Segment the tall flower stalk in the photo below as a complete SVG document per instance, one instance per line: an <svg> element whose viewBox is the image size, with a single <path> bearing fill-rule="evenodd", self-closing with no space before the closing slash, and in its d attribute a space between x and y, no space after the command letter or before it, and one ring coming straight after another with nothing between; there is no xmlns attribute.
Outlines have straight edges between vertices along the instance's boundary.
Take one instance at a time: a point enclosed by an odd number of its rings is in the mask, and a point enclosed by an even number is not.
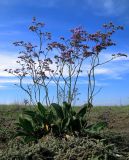
<svg viewBox="0 0 129 160"><path fill-rule="evenodd" d="M100 62L101 52L109 47L116 45L111 38L114 33L118 30L123 30L123 26L116 26L112 23L107 24L103 25L103 29L92 34L89 33L82 28L84 27L78 27L71 30L71 38L60 37L59 42L52 41L51 37L51 33L47 32L43 32L42 29L44 27L44 23L38 22L33 18L32 24L29 28L29 30L37 35L39 44L38 46L33 44L29 42L19 41L14 43L15 47L16 46L22 47L23 49L20 53L17 63L19 64L19 68L15 69L5 69L10 73L18 77L20 82L19 85L28 95L31 103L44 102L48 107L51 103L51 99L49 94L50 90L49 89L50 83L54 83L56 87L56 95L54 92L54 96L58 104L62 103L62 102L66 101L70 104L74 104L73 103L76 98L78 90L77 86L79 78L82 73L83 72L88 69L87 78L88 76L88 81L87 102L90 109L94 97L96 93L95 90L96 83L95 74L95 69L99 66L101 66L109 62L118 57L127 55L121 53L113 54L111 58L104 62ZM83 66L87 63L87 59L90 64L90 68L85 68L85 70L82 70ZM25 78L31 79L31 83L26 85L24 83Z"/></svg>

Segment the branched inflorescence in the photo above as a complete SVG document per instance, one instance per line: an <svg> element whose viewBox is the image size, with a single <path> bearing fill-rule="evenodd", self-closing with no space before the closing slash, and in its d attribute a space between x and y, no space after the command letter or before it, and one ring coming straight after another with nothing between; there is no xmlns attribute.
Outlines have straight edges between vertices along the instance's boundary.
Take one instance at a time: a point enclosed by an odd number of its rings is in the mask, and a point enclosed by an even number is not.
<svg viewBox="0 0 129 160"><path fill-rule="evenodd" d="M123 26L115 26L112 22L103 25L103 29L92 34L89 33L82 28L84 27L78 27L71 30L71 37L67 39L61 36L58 42L52 41L51 37L51 33L47 32L43 32L42 29L45 24L37 22L35 18L33 18L32 24L29 28L30 31L35 33L39 40L39 45L34 45L29 42L27 43L23 41L19 41L14 43L15 46L18 46L23 48L18 59L17 63L19 64L19 68L15 69L5 69L10 73L18 77L20 82L20 86L29 96L31 103L40 102L44 100L46 105L49 106L51 102L50 103L49 90L49 86L50 82L54 82L56 86L56 98L58 104L66 100L70 104L72 104L79 94L78 91L77 85L79 77L84 70L82 70L84 64L86 64L86 60L89 60L90 64L90 68L86 67L88 68L87 76L88 74L88 89L87 100L88 104L92 104L95 93L95 68L99 66L109 62L118 57L125 56L127 55L122 53L113 54L111 58L107 61L101 62L100 61L101 52L109 47L116 45L116 44L112 39L112 35L118 30L123 30ZM24 85L25 78L31 79L31 83ZM43 100L42 95L45 95Z"/></svg>

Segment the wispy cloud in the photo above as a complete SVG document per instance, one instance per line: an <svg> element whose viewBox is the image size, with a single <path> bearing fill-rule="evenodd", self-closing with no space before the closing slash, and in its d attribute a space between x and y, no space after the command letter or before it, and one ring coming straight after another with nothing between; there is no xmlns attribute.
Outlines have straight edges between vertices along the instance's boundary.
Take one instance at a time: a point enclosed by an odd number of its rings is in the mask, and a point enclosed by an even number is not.
<svg viewBox="0 0 129 160"><path fill-rule="evenodd" d="M84 1L89 4L88 5L94 10L92 11L98 15L103 16L107 16L105 15L109 16L113 15L117 16L122 14L128 9L129 5L129 1L127 0L121 0L123 1L119 0L94 0L96 1L92 0L88 0Z"/></svg>
<svg viewBox="0 0 129 160"><path fill-rule="evenodd" d="M8 52L2 51L0 51L0 76L8 76L6 77L13 76L4 71L6 69L13 68L11 69L17 68L18 64L16 63L17 57L15 53L14 52L10 52L6 51Z"/></svg>
<svg viewBox="0 0 129 160"><path fill-rule="evenodd" d="M122 76L125 74L129 74L129 58L124 58L116 60L104 65L99 67L95 69L95 72L96 76L103 76L105 77L105 81L104 83L106 83L106 79L122 79ZM19 80L15 78L11 78L14 77L10 74L4 71L4 69L9 68L10 68L14 69L18 67L18 64L16 63L17 59L17 55L16 53L8 52L2 52L1 50L0 55L0 76L4 78L2 78L0 79L0 83L19 83ZM82 69L84 71L81 73L81 77L87 77L87 73L89 66L90 65L85 64ZM102 54L102 58L100 58L104 61L110 59L111 55L112 54ZM25 84L30 83L32 83L32 81L28 79L27 78L24 82ZM64 75L67 76L68 76L67 68L64 72ZM56 68L56 65L52 65L54 66L50 66L54 69ZM84 83L86 82L80 81L79 84ZM51 84L53 83L52 81Z"/></svg>
<svg viewBox="0 0 129 160"><path fill-rule="evenodd" d="M0 89L4 89L8 87L4 85L0 85Z"/></svg>
<svg viewBox="0 0 129 160"><path fill-rule="evenodd" d="M96 85L94 86L99 87L108 86L108 83L101 80L96 80L95 83ZM79 79L78 83L76 84L81 85L88 85L89 82L87 81L89 80Z"/></svg>
<svg viewBox="0 0 129 160"><path fill-rule="evenodd" d="M129 51L124 52L122 51L115 52L111 51L110 52L104 51L103 51L100 56L100 61L103 62L111 59L113 54L122 53L127 55L127 57L125 56L118 57L113 60L114 61L129 61Z"/></svg>
<svg viewBox="0 0 129 160"><path fill-rule="evenodd" d="M122 14L126 11L128 10L129 6L129 1L127 0L75 0L64 0L39 0L38 2L33 0L29 1L24 0L20 1L22 0L4 0L3 1L1 0L0 3L0 7L10 7L23 5L30 6L49 8L53 8L68 7L77 7L77 5L79 9L82 8L88 9L90 6L90 10L92 10L94 14L95 13L102 16L109 15L118 15Z"/></svg>
<svg viewBox="0 0 129 160"><path fill-rule="evenodd" d="M22 33L19 31L15 31L17 30L13 31L4 31L0 32L0 36L12 36L17 35Z"/></svg>
<svg viewBox="0 0 129 160"><path fill-rule="evenodd" d="M0 1L0 6L4 6L8 7L9 6L15 6L21 4L31 5L29 6L33 5L37 6L37 5L41 7L41 6L44 7L55 7L57 3L61 2L59 1L61 0L48 0L50 1L46 0L39 0L37 4L37 2L33 0L30 1L22 0L23 1L19 0L21 1L15 0L10 0L12 1L8 0L3 0L5 1Z"/></svg>
<svg viewBox="0 0 129 160"><path fill-rule="evenodd" d="M6 84L10 83L15 84L19 84L19 79L15 77L7 77L9 78L5 77L2 77L0 80L0 84ZM28 77L29 78L24 79L23 84L32 84L32 80Z"/></svg>
<svg viewBox="0 0 129 160"><path fill-rule="evenodd" d="M9 85L12 84L12 85L15 84L19 84L19 79L18 79L14 77L10 77L6 78L8 77L4 77L0 79L0 85L1 83L0 88L4 88L3 89L8 87L9 89ZM96 80L96 86L99 87L108 86L108 83L103 81L104 80ZM78 81L77 85L88 85L88 80L84 79L81 79L81 77ZM32 80L28 78L24 79L23 83L24 85L29 84L33 84ZM52 79L49 83L49 85L54 86L56 85L54 81ZM62 79L60 82L60 85L64 85L64 81ZM48 82L47 80L46 82Z"/></svg>
<svg viewBox="0 0 129 160"><path fill-rule="evenodd" d="M5 78L0 79L0 83L4 84L9 83L19 83L19 80L15 78L9 78L5 77Z"/></svg>

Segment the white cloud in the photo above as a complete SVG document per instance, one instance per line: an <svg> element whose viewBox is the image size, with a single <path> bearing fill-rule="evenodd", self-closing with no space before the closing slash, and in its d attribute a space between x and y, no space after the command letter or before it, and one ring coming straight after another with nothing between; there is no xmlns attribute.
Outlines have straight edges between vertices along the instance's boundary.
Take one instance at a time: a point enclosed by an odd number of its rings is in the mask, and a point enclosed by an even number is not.
<svg viewBox="0 0 129 160"><path fill-rule="evenodd" d="M17 57L15 53L14 52L10 52L0 51L0 76L8 76L6 77L11 76L12 76L12 75L4 71L4 69L8 69L13 68L11 69L17 68L18 64L16 63L17 59Z"/></svg>
<svg viewBox="0 0 129 160"><path fill-rule="evenodd" d="M46 0L42 1L43 0L39 0L39 4L40 3L42 7L51 7L49 8L54 7L58 6L56 5L61 1L59 0L48 0L50 1ZM34 2L35 6L37 3ZM33 3L32 2L32 4L33 4Z"/></svg>
<svg viewBox="0 0 129 160"><path fill-rule="evenodd" d="M0 89L3 89L8 88L6 86L2 85L0 85Z"/></svg>
<svg viewBox="0 0 129 160"><path fill-rule="evenodd" d="M14 78L9 79L11 78L2 78L4 79L0 79L0 83L19 83L19 80Z"/></svg>
<svg viewBox="0 0 129 160"><path fill-rule="evenodd" d="M129 56L127 57L120 57L103 65L99 66L95 68L95 75L102 76L106 77L105 78L105 80L108 79L114 79L118 80L119 78L119 80L123 78L122 77L126 74L129 74ZM102 63L112 58L112 53L108 53L104 52L106 53L102 53L100 57L100 63ZM87 70L88 72L89 65L84 65L83 68L83 74L82 72L81 76L86 76L87 74ZM129 55L128 52L127 55Z"/></svg>
<svg viewBox="0 0 129 160"><path fill-rule="evenodd" d="M0 83L3 84L11 83L14 84L19 84L19 79L14 77L5 77L1 79L0 78ZM27 80L27 78L23 80L23 84L32 84L32 80L28 78Z"/></svg>
<svg viewBox="0 0 129 160"><path fill-rule="evenodd" d="M114 52L105 52L105 51L101 53L100 60L102 62L109 60L112 58L112 54L122 53L127 55L127 57L123 56L115 58L112 62L115 61L129 61L129 54L127 51L126 53L121 51L117 52L118 53Z"/></svg>
<svg viewBox="0 0 129 160"><path fill-rule="evenodd" d="M110 74L113 72L108 68L96 68L95 70L95 74L98 75L103 75L101 74L105 75Z"/></svg>
<svg viewBox="0 0 129 160"><path fill-rule="evenodd" d="M96 85L95 86L99 87L108 86L108 83L96 80L95 83ZM79 85L83 85L84 84L88 85L88 81L83 79L81 80L79 79L77 84Z"/></svg>
<svg viewBox="0 0 129 160"><path fill-rule="evenodd" d="M92 11L99 15L103 16L107 15L111 16L109 15L113 15L117 16L124 13L128 7L129 5L128 0L86 0L85 2L87 3L88 1L88 5L94 10Z"/></svg>
<svg viewBox="0 0 129 160"><path fill-rule="evenodd" d="M21 34L21 32L20 31L16 31L15 29L15 31L13 30L11 31L4 31L4 32L2 31L0 32L0 36L11 36L19 34Z"/></svg>
<svg viewBox="0 0 129 160"><path fill-rule="evenodd" d="M0 2L0 6L4 6L8 7L9 6L13 6L22 4L31 5L29 6L33 5L41 7L55 7L58 2L60 2L60 0L40 0L37 2L38 1L27 0L29 1L23 0L10 0L12 1L8 0L2 0L4 1L1 0Z"/></svg>
<svg viewBox="0 0 129 160"><path fill-rule="evenodd" d="M65 0L38 0L38 2L33 0L10 0L2 0L0 1L0 5L3 9L3 7L11 7L19 5L19 6L25 4L27 6L41 7L46 8L67 7L65 6L69 7L69 6L73 7L84 8L89 8L93 10L93 12L94 12L102 16L105 15L119 15L123 13L124 13L124 11L128 9L129 4L128 0L75 0L69 0L71 1Z"/></svg>
<svg viewBox="0 0 129 160"><path fill-rule="evenodd" d="M105 77L105 82L107 78L108 79L122 79L122 76L125 74L129 73L129 58L121 58L123 59L118 59L114 61L110 62L109 63L99 67L95 69L95 74L100 76L101 75ZM9 68L10 68L14 69L18 67L18 64L16 63L17 59L17 54L12 52L2 52L1 50L0 55L0 76L4 78L2 78L1 77L0 82L1 84L8 83L19 83L19 80L15 78L15 77L8 73L4 71L4 69ZM87 72L89 67L90 66L85 64L82 69L84 71L81 74L82 78L83 76L85 77L87 76ZM105 54L107 53L103 54L102 55L101 59L104 61L109 59L111 54ZM33 82L29 79L25 79L24 84L31 83ZM67 76L68 76L68 73L67 68L64 72L64 75ZM84 83L86 83L87 82L81 81L80 80L79 84ZM52 68L55 69L56 67L56 65L53 65ZM101 83L99 84L98 82L98 86L102 84ZM54 82L51 82L51 84L54 84ZM102 85L108 85L106 84L108 83L104 84Z"/></svg>

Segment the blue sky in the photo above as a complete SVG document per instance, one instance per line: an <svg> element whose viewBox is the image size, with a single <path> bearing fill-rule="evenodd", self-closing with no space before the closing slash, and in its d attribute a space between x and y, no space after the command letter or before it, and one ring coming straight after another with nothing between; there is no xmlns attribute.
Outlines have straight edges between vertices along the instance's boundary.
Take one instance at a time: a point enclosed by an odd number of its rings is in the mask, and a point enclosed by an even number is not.
<svg viewBox="0 0 129 160"><path fill-rule="evenodd" d="M19 51L17 47L14 47L12 43L18 40L30 41L34 40L33 34L28 31L28 27L31 23L32 17L35 16L40 21L42 21L46 23L45 29L53 33L53 38L57 39L58 37L64 35L66 38L69 34L69 30L74 27L78 26L82 26L88 31L92 33L100 29L102 24L107 23L111 21L117 25L124 25L124 31L120 31L112 38L117 42L117 46L111 48L102 53L101 59L105 60L110 57L111 54L120 52L125 53L129 56L129 16L128 12L129 8L129 0L37 0L39 1L31 0L5 0L0 2L0 103L4 104L7 103L17 103L22 102L26 95L21 90L14 85L14 83L18 83L17 79L3 71L6 68L15 68L18 54ZM94 102L95 105L112 105L129 104L129 57L124 58L112 61L112 62L101 67L96 70L96 85L97 89L102 88L100 93L95 97ZM86 93L86 84L84 80L85 72L80 79L80 83L78 85L81 93ZM85 94L81 94L79 103L81 104L85 102Z"/></svg>

